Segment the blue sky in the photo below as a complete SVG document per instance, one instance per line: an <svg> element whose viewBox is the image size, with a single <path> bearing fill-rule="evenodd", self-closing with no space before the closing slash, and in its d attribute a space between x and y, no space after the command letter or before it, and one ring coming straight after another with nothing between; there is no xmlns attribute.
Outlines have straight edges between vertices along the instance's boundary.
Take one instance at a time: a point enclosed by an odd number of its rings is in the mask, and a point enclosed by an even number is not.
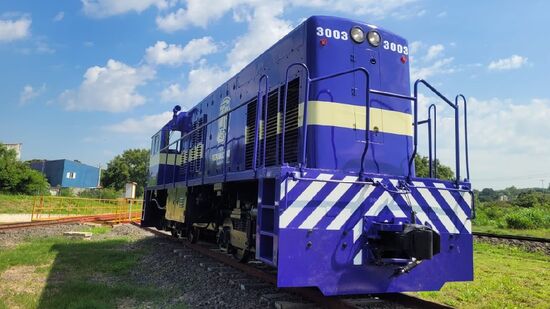
<svg viewBox="0 0 550 309"><path fill-rule="evenodd" d="M550 181L550 93L548 75L550 67L550 42L545 28L550 2L539 0L520 4L516 1L451 1L395 0L384 1L298 0L290 1L224 0L218 1L132 0L30 1L0 1L0 141L8 143L23 142L22 159L77 159L92 165L104 164L127 148L149 147L149 138L168 118L173 105L191 106L311 14L334 15L361 20L383 27L408 39L409 43L413 78L425 78L451 97L462 91L469 101L471 179L475 187L540 186L543 179L546 187ZM451 113L441 111L440 154L444 163L453 164ZM435 99L427 94L423 98L422 110Z"/></svg>

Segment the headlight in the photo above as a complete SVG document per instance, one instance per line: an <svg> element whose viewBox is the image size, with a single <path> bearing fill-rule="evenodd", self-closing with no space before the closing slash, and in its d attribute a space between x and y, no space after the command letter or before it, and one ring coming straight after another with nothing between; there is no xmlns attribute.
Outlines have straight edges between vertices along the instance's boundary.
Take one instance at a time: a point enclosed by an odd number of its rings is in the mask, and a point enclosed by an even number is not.
<svg viewBox="0 0 550 309"><path fill-rule="evenodd" d="M363 30L359 27L358 26L354 26L350 31L351 38L357 43L363 43L365 40L365 34Z"/></svg>
<svg viewBox="0 0 550 309"><path fill-rule="evenodd" d="M370 44L375 47L379 46L381 39L380 35L378 32L374 31L369 31L367 34L367 39Z"/></svg>

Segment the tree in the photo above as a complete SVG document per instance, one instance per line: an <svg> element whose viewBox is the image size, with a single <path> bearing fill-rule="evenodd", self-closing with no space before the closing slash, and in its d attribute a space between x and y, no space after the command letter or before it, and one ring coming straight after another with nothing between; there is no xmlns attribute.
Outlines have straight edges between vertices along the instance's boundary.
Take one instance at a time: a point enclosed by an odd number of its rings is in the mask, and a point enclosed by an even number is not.
<svg viewBox="0 0 550 309"><path fill-rule="evenodd" d="M15 151L8 148L0 143L0 192L16 194L38 194L45 193L49 187L49 184L43 174L35 170L31 169L29 165L17 160Z"/></svg>
<svg viewBox="0 0 550 309"><path fill-rule="evenodd" d="M102 181L103 186L112 188L116 190L122 190L127 182L137 182L136 196L141 196L147 179L147 169L149 161L149 150L145 149L131 149L123 152L123 155L118 155L107 164L107 169L103 172Z"/></svg>
<svg viewBox="0 0 550 309"><path fill-rule="evenodd" d="M415 164L416 176L425 178L429 177L429 158L425 156L416 155L415 158ZM439 160L436 160L434 165L437 171L437 179L452 180L454 179L454 174L451 168L447 166L440 164Z"/></svg>

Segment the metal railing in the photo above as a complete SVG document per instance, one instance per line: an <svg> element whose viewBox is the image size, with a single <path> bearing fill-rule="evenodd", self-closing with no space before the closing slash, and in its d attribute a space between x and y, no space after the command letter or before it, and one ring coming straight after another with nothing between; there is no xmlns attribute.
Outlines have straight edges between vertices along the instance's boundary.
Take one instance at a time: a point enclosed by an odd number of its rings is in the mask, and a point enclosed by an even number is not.
<svg viewBox="0 0 550 309"><path fill-rule="evenodd" d="M437 167L432 166L437 158L436 127L436 110L434 105L429 107L428 120L418 122L418 85L423 85L454 109L455 115L455 152L456 186L460 181L459 108L459 99L462 99L464 106L465 156L467 177L464 181L469 181L470 176L469 169L467 123L467 105L465 97L460 94L455 97L455 103L452 102L427 82L421 79L415 81L413 96L409 96L380 90L370 89L370 76L368 70L362 67L355 68L324 76L314 78L310 78L310 71L305 63L296 62L289 65L286 70L284 85L285 89L283 99L282 114L280 159L282 164L286 164L285 157L286 114L287 110L289 75L291 68L298 67L303 69L305 76L305 95L301 133L302 139L300 144L298 165L302 171L307 165L307 134L308 126L307 122L311 83L329 79L352 73L359 72L365 75L365 104L366 114L365 145L361 154L360 168L359 173L360 180L364 180L364 162L369 149L370 115L370 95L373 94L413 101L413 150L408 163L408 180L413 176L412 167L418 148L418 125L428 122L429 128L429 143L430 177L437 177ZM260 135L263 134L263 142L261 146L263 150L263 159L260 167L265 167L267 132L267 107L270 89L268 76L264 74L258 79L258 87L255 125L254 134L254 145L252 163L252 168L257 176ZM187 141L189 151L191 147L191 139L196 132L207 129L209 125L225 116L225 138L223 148L223 173L224 181L227 177L227 154L230 114L252 102L246 101L193 129L160 150L167 152L176 143L172 176L176 179L176 170L177 154L182 155L183 142ZM202 134L201 168L203 182L205 176L206 134ZM189 168L191 159L188 154L186 159L185 182L189 183ZM431 112L433 107L434 136L433 157L432 156L431 125ZM277 101L277 111L280 111L281 100ZM166 184L166 169L164 171L163 184ZM264 126L260 132L260 125L262 118ZM166 168L168 162L168 154L164 163ZM277 136L277 146L279 141Z"/></svg>
<svg viewBox="0 0 550 309"><path fill-rule="evenodd" d="M141 215L143 200L139 199L128 199L124 198L114 199L103 199L85 198L71 197L49 196L38 196L34 198L32 212L31 221L57 220L60 219L77 217L95 215L113 215L114 221L131 221L140 219Z"/></svg>

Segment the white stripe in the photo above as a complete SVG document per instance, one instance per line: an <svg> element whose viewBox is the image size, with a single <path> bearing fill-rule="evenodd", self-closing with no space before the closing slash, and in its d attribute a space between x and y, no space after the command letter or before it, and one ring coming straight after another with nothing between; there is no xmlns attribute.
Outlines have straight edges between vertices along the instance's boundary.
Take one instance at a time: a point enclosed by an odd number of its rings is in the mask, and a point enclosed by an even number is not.
<svg viewBox="0 0 550 309"><path fill-rule="evenodd" d="M322 181L312 181L312 183L299 195L297 199L293 201L283 213L280 217L280 221L279 227L283 228L287 227L290 223L312 199L327 183ZM320 180L328 180L333 176L329 174L321 174L315 179Z"/></svg>
<svg viewBox="0 0 550 309"><path fill-rule="evenodd" d="M280 195L280 199L278 200L282 200L286 195L286 193L291 191L298 182L291 177L290 176L286 178L285 181L281 182Z"/></svg>
<svg viewBox="0 0 550 309"><path fill-rule="evenodd" d="M449 233L460 233L456 227L444 211L428 189L422 188L416 188L421 195L427 203L429 207L433 210L439 219L443 224ZM412 182L416 186L425 186L425 184L420 182Z"/></svg>
<svg viewBox="0 0 550 309"><path fill-rule="evenodd" d="M364 216L377 216L384 208L388 207L394 216L398 218L405 218L407 217L401 209L387 191L385 191L369 209Z"/></svg>
<svg viewBox="0 0 550 309"><path fill-rule="evenodd" d="M355 211L368 197L372 193L375 188L375 185L365 185L352 199L330 224L327 228L327 230L340 230L341 228L347 221Z"/></svg>
<svg viewBox="0 0 550 309"><path fill-rule="evenodd" d="M460 194L467 204L467 205L471 210L472 206L472 194L469 192L461 192Z"/></svg>
<svg viewBox="0 0 550 309"><path fill-rule="evenodd" d="M355 257L354 257L353 261L353 265L361 265L362 263L362 250L359 250Z"/></svg>
<svg viewBox="0 0 550 309"><path fill-rule="evenodd" d="M411 194L409 194L408 197L412 208L415 213L415 215L420 222L421 222L424 226L427 222L429 225L434 231L439 232L437 228L429 218L420 206L419 204ZM403 197L406 199L407 197Z"/></svg>
<svg viewBox="0 0 550 309"><path fill-rule="evenodd" d="M300 226L299 228L304 229L310 229L316 226L318 223L330 210L334 206L353 184L351 183L339 183L335 188L315 209ZM351 176L346 176L342 181L348 182L357 180L357 177Z"/></svg>
<svg viewBox="0 0 550 309"><path fill-rule="evenodd" d="M362 228L363 230L363 218L360 218L360 219L353 229L353 243L355 244L356 242L362 234L363 233ZM356 265L361 265L362 263L362 250L359 250L359 251L356 255L353 260L353 264Z"/></svg>
<svg viewBox="0 0 550 309"><path fill-rule="evenodd" d="M415 213L416 218L421 221L419 222L424 225L428 223L431 228L435 231L438 232L437 228L429 218L412 195L413 194L407 194L403 196L404 201L409 201L411 205L410 205L412 209ZM394 186L395 187L399 181L395 180L390 180L390 181Z"/></svg>
<svg viewBox="0 0 550 309"><path fill-rule="evenodd" d="M471 221L468 217L464 212L456 200L451 194L448 190L439 190L438 192L440 193L446 202L464 225L468 232L471 233ZM446 189L447 189L445 185L441 183L434 183L435 186L439 188Z"/></svg>

